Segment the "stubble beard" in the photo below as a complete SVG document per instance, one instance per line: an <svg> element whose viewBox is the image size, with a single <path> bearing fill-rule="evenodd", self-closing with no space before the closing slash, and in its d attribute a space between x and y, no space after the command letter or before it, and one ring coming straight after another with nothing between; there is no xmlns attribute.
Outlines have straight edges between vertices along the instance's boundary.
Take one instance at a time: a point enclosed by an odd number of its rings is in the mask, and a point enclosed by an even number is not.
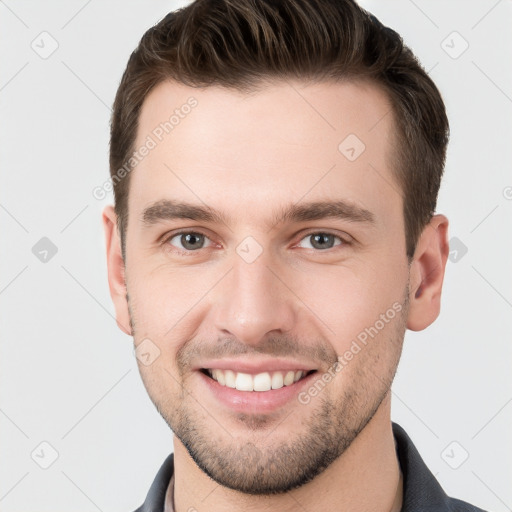
<svg viewBox="0 0 512 512"><path fill-rule="evenodd" d="M272 440L273 429L279 430L278 421L272 427L272 420L266 415L239 414L235 419L247 429L247 436L237 438L232 435L209 414L205 406L198 405L198 397L191 398L183 385L179 394L171 398L164 392L155 393L160 383L152 382L141 374L147 390L159 413L187 450L191 458L202 471L220 485L249 495L272 495L284 493L302 486L320 474L341 456L375 415L390 390L400 358L406 326L408 307L408 285L400 314L392 326L393 330L385 340L380 340L393 354L384 376L375 375L371 366L378 358L356 356L359 366L345 386L340 396L335 397L326 392L321 393L310 402L315 408L306 417L298 417L307 407L298 403L293 411L283 422L300 422L303 431L293 439Z"/></svg>

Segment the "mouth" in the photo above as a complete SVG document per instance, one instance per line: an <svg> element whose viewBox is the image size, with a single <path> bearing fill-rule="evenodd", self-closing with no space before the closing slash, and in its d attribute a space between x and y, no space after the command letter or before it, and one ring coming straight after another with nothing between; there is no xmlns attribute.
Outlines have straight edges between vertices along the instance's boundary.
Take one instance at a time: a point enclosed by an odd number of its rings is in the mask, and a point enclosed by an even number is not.
<svg viewBox="0 0 512 512"><path fill-rule="evenodd" d="M310 375L317 372L317 370L306 370L298 369L294 370L270 371L253 374L235 371L228 369L217 369L203 368L199 371L216 382L221 386L245 392L266 392L279 389L290 386L304 379Z"/></svg>

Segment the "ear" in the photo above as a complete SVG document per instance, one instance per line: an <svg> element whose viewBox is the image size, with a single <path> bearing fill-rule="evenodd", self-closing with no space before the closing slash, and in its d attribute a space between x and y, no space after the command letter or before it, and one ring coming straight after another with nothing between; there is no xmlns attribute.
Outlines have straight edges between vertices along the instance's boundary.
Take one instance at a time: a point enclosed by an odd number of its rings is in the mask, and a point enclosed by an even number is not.
<svg viewBox="0 0 512 512"><path fill-rule="evenodd" d="M420 331L432 324L439 315L442 287L447 259L449 254L448 231L449 220L441 213L433 216L430 222L425 227L418 241L410 271L410 284L411 282L409 301L410 306L407 324L407 328L413 331Z"/></svg>
<svg viewBox="0 0 512 512"><path fill-rule="evenodd" d="M102 218L105 235L107 259L108 278L110 294L113 301L116 313L116 322L119 328L128 335L132 335L132 331L130 325L130 318L127 299L127 292L125 278L125 265L122 256L120 239L117 228L117 218L113 205L108 205L103 209Z"/></svg>

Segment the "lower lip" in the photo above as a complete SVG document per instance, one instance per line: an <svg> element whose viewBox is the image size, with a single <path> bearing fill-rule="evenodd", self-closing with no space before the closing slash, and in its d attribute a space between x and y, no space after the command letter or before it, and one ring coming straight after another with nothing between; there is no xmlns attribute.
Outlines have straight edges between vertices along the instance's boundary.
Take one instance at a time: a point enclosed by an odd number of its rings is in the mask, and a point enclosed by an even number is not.
<svg viewBox="0 0 512 512"><path fill-rule="evenodd" d="M288 386L267 391L240 391L220 384L200 371L198 371L200 377L217 400L236 412L251 413L270 413L285 405L294 399L298 401L298 395L302 388L308 385L318 372L314 372Z"/></svg>

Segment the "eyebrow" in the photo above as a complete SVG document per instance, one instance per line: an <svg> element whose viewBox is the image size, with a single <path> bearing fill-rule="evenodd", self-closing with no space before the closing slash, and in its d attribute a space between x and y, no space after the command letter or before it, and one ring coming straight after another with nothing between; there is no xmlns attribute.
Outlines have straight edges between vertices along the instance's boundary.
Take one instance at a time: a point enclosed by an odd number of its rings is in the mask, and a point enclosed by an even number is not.
<svg viewBox="0 0 512 512"><path fill-rule="evenodd" d="M351 202L343 200L336 201L320 201L289 205L275 212L268 224L268 228L284 223L312 221L330 218L371 225L376 225L375 215L370 211ZM141 217L143 226L149 227L160 222L178 219L186 219L205 222L230 225L231 221L230 217L207 206L200 205L168 199L164 199L156 202L144 209Z"/></svg>

